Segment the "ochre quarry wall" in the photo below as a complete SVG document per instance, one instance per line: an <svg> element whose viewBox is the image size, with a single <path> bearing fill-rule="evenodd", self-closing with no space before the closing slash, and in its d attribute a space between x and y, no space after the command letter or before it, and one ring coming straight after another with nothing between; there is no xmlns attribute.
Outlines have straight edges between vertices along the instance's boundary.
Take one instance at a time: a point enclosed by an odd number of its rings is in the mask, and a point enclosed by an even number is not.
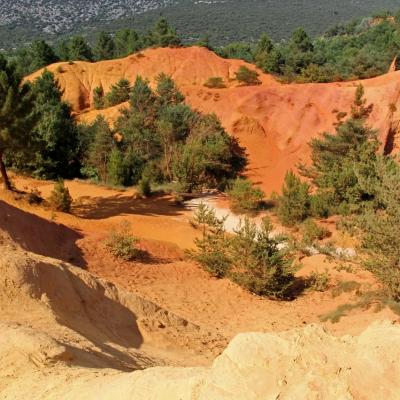
<svg viewBox="0 0 400 400"><path fill-rule="evenodd" d="M161 71L173 77L190 105L203 112L215 112L229 133L238 137L242 145L246 147L250 160L248 175L268 193L279 191L286 171L295 168L300 163L309 161L309 140L324 131L333 131L337 111L349 111L354 98L355 89L359 83L363 84L368 102L375 104L370 119L370 124L379 130L382 149L389 153L397 150L400 142L398 138L400 81L400 72L392 72L376 78L360 81L312 84L282 84L271 76L260 72L261 85L244 87L238 85L234 74L242 64L254 69L255 67L242 61L223 59L203 47L150 49L123 59L92 63L80 62L55 64L48 67L56 76L64 92L64 96L83 121L92 121L99 113L103 114L112 122L118 118L120 108L127 104L100 111L92 110L92 96L94 87L101 86L106 93L112 84L124 77L133 82L138 75L148 79L154 86L155 78ZM203 84L212 76L223 77L227 87L223 89L207 89ZM38 71L26 79L32 80L39 76L42 71Z"/></svg>

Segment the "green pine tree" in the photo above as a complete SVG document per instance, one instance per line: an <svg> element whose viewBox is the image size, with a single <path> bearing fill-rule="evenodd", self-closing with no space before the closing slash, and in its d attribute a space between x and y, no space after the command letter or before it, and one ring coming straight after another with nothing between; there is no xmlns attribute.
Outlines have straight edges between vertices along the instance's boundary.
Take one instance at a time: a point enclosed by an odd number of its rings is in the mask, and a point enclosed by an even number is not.
<svg viewBox="0 0 400 400"><path fill-rule="evenodd" d="M116 47L113 39L110 34L103 31L99 33L97 39L96 44L94 48L94 53L95 59L99 61L101 60L105 60L114 59L116 52Z"/></svg>
<svg viewBox="0 0 400 400"><path fill-rule="evenodd" d="M68 57L70 60L77 61L87 61L92 62L94 59L92 49L86 41L82 36L75 36L70 40L68 48L69 48Z"/></svg>
<svg viewBox="0 0 400 400"><path fill-rule="evenodd" d="M309 185L306 183L301 181L299 177L295 175L292 171L286 173L282 190L282 194L279 199L278 215L283 224L290 226L303 221L309 216L310 204Z"/></svg>
<svg viewBox="0 0 400 400"><path fill-rule="evenodd" d="M35 142L35 158L29 165L31 170L34 174L43 178L74 177L79 169L78 160L78 130L72 112L70 105L62 100L62 91L58 83L51 72L45 70L42 75L33 82L32 89L35 96L35 101L34 110L38 119L32 135Z"/></svg>
<svg viewBox="0 0 400 400"><path fill-rule="evenodd" d="M24 151L30 159L33 155L29 150L29 145L32 139L31 130L35 122L35 116L33 112L33 104L34 98L29 84L22 82L22 78L15 65L9 62L0 54L0 171L3 183L5 189L11 190L11 184L7 174L4 162L4 157L19 151Z"/></svg>
<svg viewBox="0 0 400 400"><path fill-rule="evenodd" d="M115 84L111 88L110 92L106 94L105 100L106 106L110 107L121 103L129 100L130 97L131 87L129 80L122 78Z"/></svg>
<svg viewBox="0 0 400 400"><path fill-rule="evenodd" d="M111 153L115 146L115 143L113 135L108 123L103 116L98 116L94 123L95 137L89 148L87 160L87 166L94 168L100 181L107 182L108 178L108 165Z"/></svg>
<svg viewBox="0 0 400 400"><path fill-rule="evenodd" d="M117 57L125 57L140 50L142 46L139 36L136 31L129 29L123 29L116 32L114 42L115 40L116 54Z"/></svg>

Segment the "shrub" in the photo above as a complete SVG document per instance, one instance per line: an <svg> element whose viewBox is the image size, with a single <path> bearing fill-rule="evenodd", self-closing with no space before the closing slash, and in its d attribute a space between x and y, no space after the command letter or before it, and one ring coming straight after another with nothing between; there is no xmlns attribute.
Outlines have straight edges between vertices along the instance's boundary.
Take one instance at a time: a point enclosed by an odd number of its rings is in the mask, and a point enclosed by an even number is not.
<svg viewBox="0 0 400 400"><path fill-rule="evenodd" d="M311 195L310 198L310 212L312 216L319 218L326 218L329 216L330 212L330 200L328 195L326 194L322 194L316 193L318 194Z"/></svg>
<svg viewBox="0 0 400 400"><path fill-rule="evenodd" d="M292 261L284 247L281 239L271 237L272 224L265 218L260 229L246 217L235 231L235 235L227 235L224 228L224 218L218 219L215 215L215 211L208 206L203 204L199 208L191 222L194 227L202 227L203 231L202 238L195 240L196 249L189 252L191 257L217 278L227 277L253 293L278 299L290 297L290 292L295 278L291 267Z"/></svg>
<svg viewBox="0 0 400 400"><path fill-rule="evenodd" d="M215 210L213 208L202 202L201 202L198 207L193 217L190 221L191 225L196 228L201 227L204 233L208 227L218 227L221 223L225 222L226 217L222 219L218 219L215 214Z"/></svg>
<svg viewBox="0 0 400 400"><path fill-rule="evenodd" d="M63 180L59 180L54 184L54 188L49 198L49 202L53 210L65 212L70 212L72 202L72 198L67 187L65 187Z"/></svg>
<svg viewBox="0 0 400 400"><path fill-rule="evenodd" d="M308 279L307 285L309 289L316 291L320 291L322 292L327 290L329 286L330 276L328 270L323 271L325 272L320 272L312 271Z"/></svg>
<svg viewBox="0 0 400 400"><path fill-rule="evenodd" d="M240 212L253 212L257 211L260 207L260 205L264 198L264 193L261 189L254 187L252 183L246 179L238 178L234 180L228 193L230 199L232 204L232 210Z"/></svg>
<svg viewBox="0 0 400 400"><path fill-rule="evenodd" d="M105 102L108 107L110 107L124 102L129 100L130 95L131 87L129 80L122 78L116 84L111 87L111 91L105 96Z"/></svg>
<svg viewBox="0 0 400 400"><path fill-rule="evenodd" d="M191 222L193 226L198 227L202 226L203 233L201 238L196 238L195 241L196 249L188 252L192 259L196 261L205 269L214 276L218 278L222 278L226 276L231 266L231 260L228 253L228 248L229 238L226 234L224 226L225 218L220 219L216 217L214 209L202 203L196 212L192 221Z"/></svg>
<svg viewBox="0 0 400 400"><path fill-rule="evenodd" d="M27 196L27 200L29 204L40 204L43 202L43 198L41 196L41 192L36 188L32 189L31 190Z"/></svg>
<svg viewBox="0 0 400 400"><path fill-rule="evenodd" d="M95 87L93 91L93 104L95 109L103 109L105 106L104 96L104 92L102 87Z"/></svg>
<svg viewBox="0 0 400 400"><path fill-rule="evenodd" d="M353 281L340 281L335 287L332 291L332 297L334 297L334 298L339 296L343 293L349 293L355 291L359 291L360 287L361 289L361 285L359 282Z"/></svg>
<svg viewBox="0 0 400 400"><path fill-rule="evenodd" d="M281 299L290 297L290 292L295 278L291 267L292 261L287 252L280 238L275 237L271 237L272 225L268 219L264 218L262 224L259 228L246 217L235 231L235 235L232 239L229 248L232 262L231 273L233 280L253 293L258 295Z"/></svg>
<svg viewBox="0 0 400 400"><path fill-rule="evenodd" d="M282 190L282 194L279 199L278 212L278 216L283 224L290 226L294 225L305 220L309 215L310 202L309 187L307 183L303 183L291 170L285 175L284 184Z"/></svg>
<svg viewBox="0 0 400 400"><path fill-rule="evenodd" d="M210 77L204 84L205 87L212 88L220 89L226 87L226 85L225 85L222 77Z"/></svg>
<svg viewBox="0 0 400 400"><path fill-rule="evenodd" d="M303 224L303 242L307 245L309 245L313 243L313 242L317 240L321 240L329 236L329 231L325 228L320 226L312 220L308 218Z"/></svg>
<svg viewBox="0 0 400 400"><path fill-rule="evenodd" d="M138 255L139 251L137 248L138 239L134 237L131 233L131 227L128 221L123 221L118 227L114 229L110 232L106 242L106 246L112 254L116 257L121 259L125 261L130 261L134 259Z"/></svg>
<svg viewBox="0 0 400 400"><path fill-rule="evenodd" d="M145 177L142 177L142 178L139 182L138 190L141 196L142 195L144 197L150 197L152 193L151 183L149 178Z"/></svg>
<svg viewBox="0 0 400 400"><path fill-rule="evenodd" d="M236 79L242 84L245 85L257 85L261 84L261 82L258 78L259 74L254 70L252 70L244 66L241 66L237 72L235 74Z"/></svg>

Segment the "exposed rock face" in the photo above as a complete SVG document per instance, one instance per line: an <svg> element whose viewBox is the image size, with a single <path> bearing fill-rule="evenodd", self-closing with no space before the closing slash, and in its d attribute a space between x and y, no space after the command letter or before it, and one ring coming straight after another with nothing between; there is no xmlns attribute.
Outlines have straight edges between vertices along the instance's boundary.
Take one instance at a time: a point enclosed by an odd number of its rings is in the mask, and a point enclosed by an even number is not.
<svg viewBox="0 0 400 400"><path fill-rule="evenodd" d="M118 118L120 105L104 110L86 110L92 103L93 89L100 85L106 93L112 84L124 77L133 82L138 74L154 83L156 76L162 72L171 75L185 95L187 103L203 112L215 112L227 130L238 138L249 154L249 176L261 185L267 193L280 190L287 169L295 170L299 162L309 162L309 141L323 131L333 131L338 111L349 112L358 83L363 84L367 101L375 105L369 122L379 130L382 147L386 153L399 152L400 71L390 73L376 78L351 82L312 84L281 84L271 76L258 70L262 85L246 87L239 86L234 74L242 64L252 69L256 67L239 60L225 60L204 48L150 49L123 59L93 63L77 62L72 65L60 63L48 67L56 76L65 92L64 96L71 104L82 120L91 121L100 113L113 122ZM222 77L227 85L226 89L206 89L203 84L212 76ZM27 78L31 80L39 76L41 70Z"/></svg>

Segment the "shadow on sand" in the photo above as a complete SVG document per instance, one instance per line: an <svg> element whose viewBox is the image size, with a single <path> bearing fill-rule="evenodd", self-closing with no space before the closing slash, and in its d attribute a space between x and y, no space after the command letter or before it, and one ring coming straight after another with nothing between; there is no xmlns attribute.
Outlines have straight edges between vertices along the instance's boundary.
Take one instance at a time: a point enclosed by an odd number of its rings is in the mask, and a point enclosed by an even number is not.
<svg viewBox="0 0 400 400"><path fill-rule="evenodd" d="M37 254L62 260L81 267L86 267L86 262L83 257L82 251L75 243L84 236L82 234L61 224L52 222L15 207L3 201L0 201L0 229L6 232L11 238L15 242L20 245L23 249Z"/></svg>
<svg viewBox="0 0 400 400"><path fill-rule="evenodd" d="M144 199L123 195L118 195L104 198L98 197L94 198L90 197L83 197L79 198L81 204L75 205L73 210L75 215L87 219L102 219L115 216L132 215L152 215L175 216L181 215L185 208L176 204L172 198L164 195L155 195L149 198Z"/></svg>

